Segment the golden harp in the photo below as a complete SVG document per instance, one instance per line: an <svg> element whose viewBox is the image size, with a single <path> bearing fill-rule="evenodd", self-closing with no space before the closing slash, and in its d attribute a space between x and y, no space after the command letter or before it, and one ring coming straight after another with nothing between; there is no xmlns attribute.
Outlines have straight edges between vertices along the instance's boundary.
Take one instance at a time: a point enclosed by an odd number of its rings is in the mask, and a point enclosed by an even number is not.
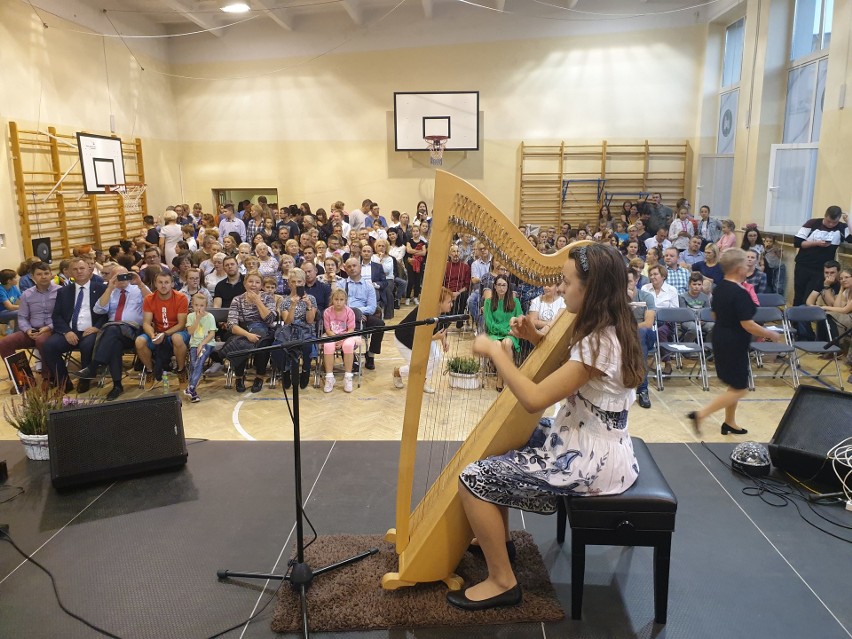
<svg viewBox="0 0 852 639"><path fill-rule="evenodd" d="M509 391L500 394L427 491L422 501L412 510L411 504L415 457L423 398L422 392L433 326L426 325L416 328L411 364L401 445L396 502L396 527L388 531L386 539L395 544L399 560L399 571L385 574L382 579L383 588L392 589L424 582L444 581L452 590L462 587L464 581L453 572L470 542L472 535L457 494L457 479L460 472L470 462L522 446L530 437L541 415L528 413ZM430 317L438 307L449 247L454 233L470 233L489 247L493 256L521 280L538 286L559 284L567 250L553 255L543 255L525 238L516 225L475 188L463 180L443 171L437 171L431 235L418 319ZM523 364L522 369L528 377L540 381L565 361L567 354L560 344L574 316L564 313Z"/></svg>

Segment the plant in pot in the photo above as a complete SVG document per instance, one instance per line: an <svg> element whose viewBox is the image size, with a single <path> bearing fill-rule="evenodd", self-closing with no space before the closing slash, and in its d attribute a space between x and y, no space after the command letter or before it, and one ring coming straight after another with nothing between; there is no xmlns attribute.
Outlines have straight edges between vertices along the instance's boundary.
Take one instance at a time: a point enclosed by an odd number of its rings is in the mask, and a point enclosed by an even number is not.
<svg viewBox="0 0 852 639"><path fill-rule="evenodd" d="M477 358L467 356L451 357L447 364L447 368L450 380L449 384L451 388L465 389L474 390L480 388L481 382L479 375L480 364Z"/></svg>
<svg viewBox="0 0 852 639"><path fill-rule="evenodd" d="M59 388L52 388L39 384L31 386L24 394L13 398L3 406L3 415L7 422L17 429L19 438L24 446L27 457L34 460L47 460L49 456L47 428L49 411L65 407L63 390Z"/></svg>

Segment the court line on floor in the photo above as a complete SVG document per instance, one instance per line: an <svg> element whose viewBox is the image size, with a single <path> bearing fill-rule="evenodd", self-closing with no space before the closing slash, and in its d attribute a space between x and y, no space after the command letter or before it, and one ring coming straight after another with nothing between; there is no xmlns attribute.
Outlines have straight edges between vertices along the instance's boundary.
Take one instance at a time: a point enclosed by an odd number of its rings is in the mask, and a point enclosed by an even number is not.
<svg viewBox="0 0 852 639"><path fill-rule="evenodd" d="M114 486L116 482L113 482L108 486L80 511L58 530L33 551L28 554L33 557L43 548L57 536L67 527L70 525ZM25 559L19 564L0 581L0 586L22 566L30 561Z"/></svg>
<svg viewBox="0 0 852 639"><path fill-rule="evenodd" d="M312 495L336 445L337 441L334 440L320 468L308 494L303 501L303 507L306 506ZM274 573L286 551L296 528L295 520L290 531L269 573ZM260 593L249 616L252 617L256 612L263 598L266 594L266 590L270 587L271 580L266 580ZM246 622L239 636L242 639L250 624L258 619L253 619Z"/></svg>
<svg viewBox="0 0 852 639"><path fill-rule="evenodd" d="M234 427L241 436L245 439L249 441L256 441L256 439L247 432L242 426L239 420L239 412L241 407L245 400L239 400L236 404L233 410L232 415L232 422Z"/></svg>
<svg viewBox="0 0 852 639"><path fill-rule="evenodd" d="M763 537L788 566L826 610L850 638L852 638L852 632L843 624L826 603L816 592L780 550L734 497L725 487L719 479L696 453L690 444L684 443L687 448L716 482L722 490Z"/></svg>

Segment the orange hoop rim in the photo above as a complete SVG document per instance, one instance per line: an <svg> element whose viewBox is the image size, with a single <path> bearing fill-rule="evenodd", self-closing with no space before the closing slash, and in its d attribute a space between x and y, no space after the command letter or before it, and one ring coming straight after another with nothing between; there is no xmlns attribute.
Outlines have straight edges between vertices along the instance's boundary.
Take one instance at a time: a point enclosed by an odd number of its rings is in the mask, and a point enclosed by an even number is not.
<svg viewBox="0 0 852 639"><path fill-rule="evenodd" d="M119 193L123 192L119 189L136 188L142 188L147 186L147 184L142 182L127 182L125 183L119 183L111 185L103 185L104 193L113 193L117 192Z"/></svg>

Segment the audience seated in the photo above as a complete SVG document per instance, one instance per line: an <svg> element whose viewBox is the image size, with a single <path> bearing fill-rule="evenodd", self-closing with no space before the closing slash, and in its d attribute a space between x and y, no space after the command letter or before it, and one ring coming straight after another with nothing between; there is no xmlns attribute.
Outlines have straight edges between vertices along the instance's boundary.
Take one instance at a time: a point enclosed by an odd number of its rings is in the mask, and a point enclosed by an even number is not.
<svg viewBox="0 0 852 639"><path fill-rule="evenodd" d="M369 328L385 325L380 313L377 313L376 291L371 283L362 279L361 262L355 258L350 258L345 263L345 267L348 277L343 284L343 288L347 293L350 306L356 314L356 321L363 319L365 326ZM368 352L365 357L365 368L371 370L375 368L374 356L381 353L381 346L384 333L378 332L370 335Z"/></svg>
<svg viewBox="0 0 852 639"><path fill-rule="evenodd" d="M284 345L296 341L309 340L315 337L315 324L317 316L317 301L314 296L306 292L306 280L305 271L297 267L290 270L289 277L289 294L283 298L278 309L280 322L275 331L274 340L275 345ZM301 371L298 381L291 378L291 358L299 356L295 353L282 350L273 351L273 361L277 369L281 371L282 385L285 390L296 382L304 390L310 382L310 367L314 348L312 344L305 344L300 347L301 363Z"/></svg>
<svg viewBox="0 0 852 639"><path fill-rule="evenodd" d="M141 331L144 318L143 303L145 297L152 294L150 290L142 281L137 273L130 273L123 267L119 266L113 269L106 288L93 307L93 312L99 315L106 316L108 321L104 323L96 340L90 364L77 373L81 381L96 378L100 366L107 365L114 386L107 395L107 400L113 400L119 397L124 391L122 383L123 372L122 359L124 351L134 346L136 339Z"/></svg>
<svg viewBox="0 0 852 639"><path fill-rule="evenodd" d="M449 255L444 275L443 286L451 292L453 301L450 314L461 314L466 311L471 281L471 267L461 259L461 253L458 246L452 244L449 248ZM461 320L456 325L459 329L464 324Z"/></svg>
<svg viewBox="0 0 852 639"><path fill-rule="evenodd" d="M34 284L22 293L18 300L17 323L17 330L0 339L0 355L4 358L11 356L17 349L34 348L43 353L45 341L53 334L53 322L52 317L57 293L61 287L52 281L52 274L48 264L35 261L29 269Z"/></svg>
<svg viewBox="0 0 852 639"><path fill-rule="evenodd" d="M142 331L135 341L137 355L147 370L153 372L155 382L161 381L164 370L170 368L172 355L174 355L180 382L186 381L186 359L189 336L185 329L188 310L188 302L187 297L173 290L172 279L169 274L160 272L156 277L154 291L146 296L143 301L143 314ZM100 316L106 320L106 315ZM89 366L87 361L84 366Z"/></svg>
<svg viewBox="0 0 852 639"><path fill-rule="evenodd" d="M56 293L56 299L52 315L53 333L45 342L41 352L43 360L43 371L53 385L59 385L69 392L74 388L69 378L63 355L72 350L80 350L81 366L85 368L90 364L97 333L106 321L106 316L94 313L94 306L107 287L104 283L91 282L92 271L84 258L72 258L69 269L75 283L64 287ZM81 379L77 387L78 392L86 392L89 387L89 381ZM168 276L169 283L172 277Z"/></svg>
<svg viewBox="0 0 852 639"><path fill-rule="evenodd" d="M507 354L511 355L513 349L517 351L521 348L518 339L510 334L510 321L512 317L516 317L523 314L519 300L515 298L509 278L501 273L494 280L493 296L484 303L485 332L491 340L500 341ZM496 386L499 393L503 388L503 380L498 371Z"/></svg>

